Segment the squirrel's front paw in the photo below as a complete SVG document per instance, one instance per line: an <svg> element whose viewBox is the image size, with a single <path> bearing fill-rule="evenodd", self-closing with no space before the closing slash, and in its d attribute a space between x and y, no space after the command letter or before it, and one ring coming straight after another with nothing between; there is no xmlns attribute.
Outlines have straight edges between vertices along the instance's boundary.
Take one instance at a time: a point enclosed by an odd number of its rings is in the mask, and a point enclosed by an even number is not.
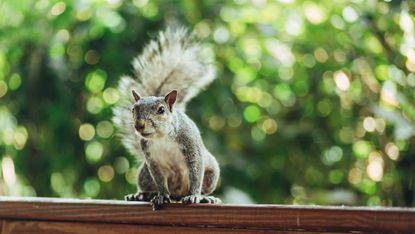
<svg viewBox="0 0 415 234"><path fill-rule="evenodd" d="M185 204L203 203L207 203L216 204L221 203L221 200L212 196L198 195L190 195L183 198L182 197L182 202Z"/></svg>
<svg viewBox="0 0 415 234"><path fill-rule="evenodd" d="M126 195L125 198L126 201L143 201L148 202L152 200L152 199L155 195L155 193L149 192L138 192L138 193Z"/></svg>
<svg viewBox="0 0 415 234"><path fill-rule="evenodd" d="M165 203L171 203L170 195L168 194L163 194L165 195L159 194L155 196L154 197L151 201L153 208L153 210L157 210Z"/></svg>

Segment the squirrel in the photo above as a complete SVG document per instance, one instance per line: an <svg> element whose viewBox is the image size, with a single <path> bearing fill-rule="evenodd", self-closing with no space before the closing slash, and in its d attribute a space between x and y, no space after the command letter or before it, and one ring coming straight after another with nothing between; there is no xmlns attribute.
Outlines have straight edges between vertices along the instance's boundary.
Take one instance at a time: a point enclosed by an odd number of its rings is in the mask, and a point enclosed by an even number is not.
<svg viewBox="0 0 415 234"><path fill-rule="evenodd" d="M126 201L151 201L154 210L158 209L165 203L180 201L185 204L196 203L221 203L220 199L209 195L214 191L218 182L220 171L218 163L214 156L208 151L203 143L198 127L185 113L185 104L215 79L215 71L211 56L206 52L206 48L195 40L194 36L189 34L185 28L167 29L159 33L157 38L149 42L141 54L132 61L136 79L122 75L118 85L118 90L121 96L120 101L113 108L113 122L118 129L123 144L132 155L144 155L143 160L138 170L137 183L139 192L125 196Z"/></svg>

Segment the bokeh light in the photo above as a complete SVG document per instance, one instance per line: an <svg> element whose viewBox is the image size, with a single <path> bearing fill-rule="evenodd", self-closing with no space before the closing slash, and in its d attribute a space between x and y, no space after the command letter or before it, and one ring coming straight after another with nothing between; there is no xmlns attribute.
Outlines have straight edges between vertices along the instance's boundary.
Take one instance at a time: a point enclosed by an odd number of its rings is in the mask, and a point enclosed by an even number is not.
<svg viewBox="0 0 415 234"><path fill-rule="evenodd" d="M108 121L102 121L98 123L96 129L98 137L99 136L103 138L107 138L111 137L114 131L114 128L112 123Z"/></svg>
<svg viewBox="0 0 415 234"><path fill-rule="evenodd" d="M95 129L92 125L88 123L83 123L79 128L79 136L82 140L87 141L88 141L94 138L95 134Z"/></svg>
<svg viewBox="0 0 415 234"><path fill-rule="evenodd" d="M104 182L110 182L114 177L114 170L112 166L108 165L104 165L99 168L97 174L99 179Z"/></svg>
<svg viewBox="0 0 415 234"><path fill-rule="evenodd" d="M13 160L8 156L3 156L3 158L1 164L2 173L4 180L4 181L8 186L12 186L16 183L16 179L15 168Z"/></svg>
<svg viewBox="0 0 415 234"><path fill-rule="evenodd" d="M86 144L85 151L86 158L88 162L93 164L99 162L101 159L103 155L104 151L103 146L100 142L96 141L93 141Z"/></svg>

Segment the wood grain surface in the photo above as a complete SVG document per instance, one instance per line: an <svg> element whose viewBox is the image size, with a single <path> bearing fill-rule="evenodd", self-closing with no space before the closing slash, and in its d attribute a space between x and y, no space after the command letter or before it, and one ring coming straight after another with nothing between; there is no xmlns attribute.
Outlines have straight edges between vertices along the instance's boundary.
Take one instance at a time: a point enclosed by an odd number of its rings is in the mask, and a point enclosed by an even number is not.
<svg viewBox="0 0 415 234"><path fill-rule="evenodd" d="M154 228L154 233L236 233L240 232L244 233L304 233L308 232L337 233L415 233L415 208L409 208L321 206L252 205L193 205L171 204L164 206L161 210L153 211L148 203L105 200L86 200L68 199L0 197L0 216L2 233L27 233L28 228L35 231L30 233L64 233L67 228L75 227L81 231L69 233L102 233L105 229L109 234L111 230L120 230L116 233L150 233L145 230L141 232L135 232L141 228ZM56 228L51 232L41 232L47 228Z"/></svg>
<svg viewBox="0 0 415 234"><path fill-rule="evenodd" d="M192 234L207 233L218 234L222 233L226 234L237 233L247 234L264 233L276 233L270 230L246 230L242 229L210 228L182 227L156 226L143 225L123 224L90 223L63 222L33 221L4 221L4 227L1 233L6 234L25 234L29 233L34 234L46 233L61 234L91 234L95 233L102 234L127 234L140 233L163 234L167 233L176 234ZM295 234L292 232L279 232L282 234ZM294 233L298 234L298 232Z"/></svg>

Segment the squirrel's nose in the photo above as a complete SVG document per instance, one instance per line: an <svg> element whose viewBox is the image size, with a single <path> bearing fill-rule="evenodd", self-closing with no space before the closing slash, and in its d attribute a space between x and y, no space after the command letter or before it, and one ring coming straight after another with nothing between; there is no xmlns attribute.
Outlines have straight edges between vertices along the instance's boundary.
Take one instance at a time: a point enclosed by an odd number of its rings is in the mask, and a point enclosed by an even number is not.
<svg viewBox="0 0 415 234"><path fill-rule="evenodd" d="M135 123L135 129L140 132L142 132L145 128L145 121L143 120L137 120Z"/></svg>

